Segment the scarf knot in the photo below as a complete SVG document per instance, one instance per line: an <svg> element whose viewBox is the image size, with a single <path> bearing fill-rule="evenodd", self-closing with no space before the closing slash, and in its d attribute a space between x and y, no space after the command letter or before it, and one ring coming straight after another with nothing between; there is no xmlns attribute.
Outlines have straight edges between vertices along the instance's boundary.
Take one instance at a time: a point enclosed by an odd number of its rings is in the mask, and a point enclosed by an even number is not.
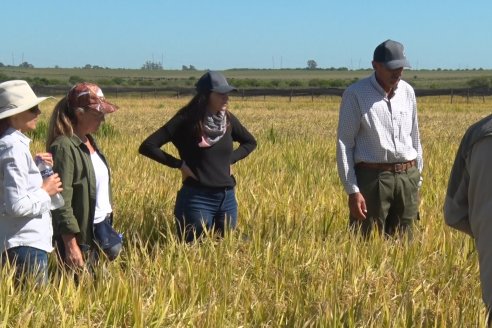
<svg viewBox="0 0 492 328"><path fill-rule="evenodd" d="M227 127L227 117L226 112L227 111L223 110L213 114L207 111L203 120L203 132L201 138L201 140L198 145L200 148L210 147L219 141L224 135L226 131Z"/></svg>

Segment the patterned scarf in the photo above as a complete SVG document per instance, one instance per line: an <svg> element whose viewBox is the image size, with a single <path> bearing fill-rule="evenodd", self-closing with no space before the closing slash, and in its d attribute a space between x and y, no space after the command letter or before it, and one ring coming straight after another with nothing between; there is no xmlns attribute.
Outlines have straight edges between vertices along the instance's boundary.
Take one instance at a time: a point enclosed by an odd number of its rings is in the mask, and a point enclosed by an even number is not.
<svg viewBox="0 0 492 328"><path fill-rule="evenodd" d="M226 112L227 111L223 110L213 114L208 111L206 113L203 122L203 134L200 143L198 144L200 148L210 147L219 141L224 135L226 131L227 127L227 117Z"/></svg>

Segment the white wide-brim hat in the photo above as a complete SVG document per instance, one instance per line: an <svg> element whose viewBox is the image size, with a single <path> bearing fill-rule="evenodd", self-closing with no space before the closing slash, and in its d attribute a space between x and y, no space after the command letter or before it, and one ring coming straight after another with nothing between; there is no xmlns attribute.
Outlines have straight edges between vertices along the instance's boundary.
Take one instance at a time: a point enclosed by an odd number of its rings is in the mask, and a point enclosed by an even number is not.
<svg viewBox="0 0 492 328"><path fill-rule="evenodd" d="M27 82L22 80L12 80L0 84L0 119L12 116L27 110L36 106L43 101L51 97L37 97Z"/></svg>

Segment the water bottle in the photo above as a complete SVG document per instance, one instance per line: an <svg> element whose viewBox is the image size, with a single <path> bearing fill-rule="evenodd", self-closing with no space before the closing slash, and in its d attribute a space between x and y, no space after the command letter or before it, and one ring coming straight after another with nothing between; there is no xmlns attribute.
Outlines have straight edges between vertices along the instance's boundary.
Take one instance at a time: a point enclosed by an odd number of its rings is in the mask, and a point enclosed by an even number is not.
<svg viewBox="0 0 492 328"><path fill-rule="evenodd" d="M54 174L54 172L51 165L43 161L41 157L37 156L35 159L35 162L40 172L43 179L45 179ZM51 196L51 210L57 209L63 206L64 204L64 200L61 194L59 193L55 193L57 194Z"/></svg>

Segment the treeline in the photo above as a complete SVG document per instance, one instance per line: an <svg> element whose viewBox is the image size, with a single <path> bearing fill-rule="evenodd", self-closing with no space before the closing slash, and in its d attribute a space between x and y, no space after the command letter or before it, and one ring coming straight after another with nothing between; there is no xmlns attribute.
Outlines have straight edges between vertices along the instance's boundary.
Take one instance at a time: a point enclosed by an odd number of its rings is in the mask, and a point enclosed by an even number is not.
<svg viewBox="0 0 492 328"><path fill-rule="evenodd" d="M308 80L296 79L255 79L249 78L243 79L231 78L229 80L230 84L238 88L278 88L282 89L287 88L303 88L307 87L314 88L344 88L356 81L358 79L312 79Z"/></svg>
<svg viewBox="0 0 492 328"><path fill-rule="evenodd" d="M301 79L264 79L246 78L242 79L236 78L229 78L230 84L238 88L276 88L281 89L290 88L345 88L358 79L311 79L307 80ZM136 77L128 78L117 77L111 78L100 78L92 81L101 86L141 87L175 87L179 88L186 87L193 87L197 80L196 77L191 76L187 78L134 78ZM23 78L32 86L55 86L72 85L85 80L81 77L77 76L70 76L68 80L50 79L42 77L31 77ZM19 78L14 76L10 76L0 73L0 82Z"/></svg>
<svg viewBox="0 0 492 328"><path fill-rule="evenodd" d="M192 88L195 84L197 80L197 76L181 77L111 77L110 75L102 77L89 79L75 75L70 76L64 79L40 77L39 76L25 77L25 75L15 76L15 72L10 72L8 75L0 71L0 82L16 79L24 79L32 86L69 86L87 80L98 84L103 87L138 87L161 88ZM288 89L311 88L345 88L359 79L353 77L328 79L316 78L309 79L297 78L231 78L228 79L230 83L240 89ZM464 81L451 87L455 88L462 88L485 89L492 88L492 76L481 76L462 80ZM432 81L431 85L423 86L426 80L418 79L416 74L414 78L404 79L416 88L435 89L439 89L450 88L446 80L442 80L442 84L438 81Z"/></svg>

